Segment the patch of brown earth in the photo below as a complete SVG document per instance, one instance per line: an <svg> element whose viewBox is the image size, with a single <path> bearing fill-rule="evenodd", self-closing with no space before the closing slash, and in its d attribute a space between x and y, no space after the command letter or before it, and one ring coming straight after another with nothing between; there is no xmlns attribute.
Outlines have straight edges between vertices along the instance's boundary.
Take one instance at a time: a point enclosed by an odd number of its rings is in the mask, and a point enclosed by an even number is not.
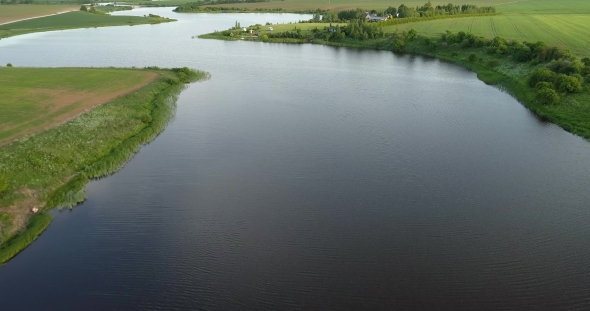
<svg viewBox="0 0 590 311"><path fill-rule="evenodd" d="M0 209L0 212L6 213L13 216L13 220L11 230L5 232L5 236L0 237L0 241L18 231L24 228L28 222L29 218L33 215L31 211L35 206L41 210L43 206L39 199L39 193L33 190L24 188L21 193L25 198L19 201L13 205Z"/></svg>

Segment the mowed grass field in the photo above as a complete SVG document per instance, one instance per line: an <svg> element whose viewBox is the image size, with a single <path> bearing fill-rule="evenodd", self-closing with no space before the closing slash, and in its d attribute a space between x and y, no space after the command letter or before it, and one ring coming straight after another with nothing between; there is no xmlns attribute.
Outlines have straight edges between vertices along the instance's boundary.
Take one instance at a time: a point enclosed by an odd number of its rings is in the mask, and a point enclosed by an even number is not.
<svg viewBox="0 0 590 311"><path fill-rule="evenodd" d="M28 18L47 15L54 14L67 11L77 10L81 7L78 5L2 5L0 8L0 24Z"/></svg>
<svg viewBox="0 0 590 311"><path fill-rule="evenodd" d="M1 67L0 72L0 85L2 85L2 96L0 96L0 147L20 137L45 130L74 117L96 106L133 91L153 81L158 75L154 72L134 70L116 69L57 68L19 68Z"/></svg>

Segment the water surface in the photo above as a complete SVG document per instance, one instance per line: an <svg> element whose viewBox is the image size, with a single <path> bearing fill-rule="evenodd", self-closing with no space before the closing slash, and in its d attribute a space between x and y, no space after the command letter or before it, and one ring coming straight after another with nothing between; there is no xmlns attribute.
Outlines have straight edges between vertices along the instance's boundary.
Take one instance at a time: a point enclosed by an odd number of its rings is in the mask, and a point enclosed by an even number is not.
<svg viewBox="0 0 590 311"><path fill-rule="evenodd" d="M210 71L212 80L190 85L179 97L177 116L162 135L146 147L118 174L88 184L86 202L72 211L57 212L51 227L29 248L0 269L0 299L3 310L511 310L587 310L590 306L589 226L590 144L553 125L540 122L510 96L479 81L474 73L440 61L376 51L364 51L318 46L215 41L190 38L196 35L230 27L238 20L243 24L295 21L309 17L286 14L176 14L165 8L133 10L131 14L156 14L180 20L169 24L72 30L26 35L0 41L0 62L23 66L186 66Z"/></svg>

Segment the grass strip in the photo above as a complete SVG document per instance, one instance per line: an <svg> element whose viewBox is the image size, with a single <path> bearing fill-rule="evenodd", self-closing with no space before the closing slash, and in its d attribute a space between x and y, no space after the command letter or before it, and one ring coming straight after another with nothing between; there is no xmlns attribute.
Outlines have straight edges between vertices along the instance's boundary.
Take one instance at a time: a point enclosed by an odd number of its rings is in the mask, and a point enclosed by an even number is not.
<svg viewBox="0 0 590 311"><path fill-rule="evenodd" d="M44 213L33 216L30 220L25 230L20 234L12 238L3 244L0 248L0 264L3 264L15 256L23 250L41 235L44 230L49 226L53 218L50 214Z"/></svg>

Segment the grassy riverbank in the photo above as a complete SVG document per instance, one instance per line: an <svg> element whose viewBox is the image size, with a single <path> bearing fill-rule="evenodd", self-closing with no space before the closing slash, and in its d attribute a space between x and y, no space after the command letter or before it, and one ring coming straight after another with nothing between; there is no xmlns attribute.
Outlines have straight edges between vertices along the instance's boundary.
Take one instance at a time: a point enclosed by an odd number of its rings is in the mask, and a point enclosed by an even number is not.
<svg viewBox="0 0 590 311"><path fill-rule="evenodd" d="M155 16L144 17L132 16L113 16L106 14L96 14L78 11L26 20L3 25L0 25L0 39L29 33L50 31L71 29L129 25L129 26L145 24L157 24L176 20Z"/></svg>
<svg viewBox="0 0 590 311"><path fill-rule="evenodd" d="M49 224L50 217L44 214L31 218L30 208L37 207L42 212L54 207L70 207L84 200L84 187L89 179L108 175L117 171L138 152L142 145L154 139L164 128L174 113L175 97L182 89L186 83L206 79L209 74L188 69L164 70L154 68L135 71L158 76L152 82L124 96L117 98L86 113L66 123L41 133L20 139L0 149L0 179L7 181L6 189L0 188L0 257L0 263L5 262L32 242ZM36 70L40 76L49 69L35 68L2 68L3 73L12 70ZM89 76L104 70L119 71L130 71L126 69L75 69L70 70L85 70ZM20 231L29 223L26 230Z"/></svg>

